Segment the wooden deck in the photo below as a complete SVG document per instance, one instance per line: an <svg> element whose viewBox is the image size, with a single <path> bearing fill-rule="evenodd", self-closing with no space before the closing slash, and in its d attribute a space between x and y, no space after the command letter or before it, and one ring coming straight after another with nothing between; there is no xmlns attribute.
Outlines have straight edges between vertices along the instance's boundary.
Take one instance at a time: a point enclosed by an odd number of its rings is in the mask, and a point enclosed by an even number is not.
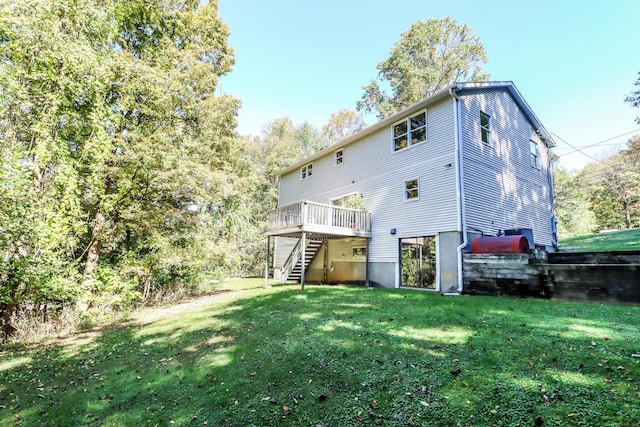
<svg viewBox="0 0 640 427"><path fill-rule="evenodd" d="M278 208L269 212L266 236L300 237L303 232L313 236L318 236L321 240L334 237L371 237L371 214L367 211L336 206L309 201L304 201Z"/></svg>

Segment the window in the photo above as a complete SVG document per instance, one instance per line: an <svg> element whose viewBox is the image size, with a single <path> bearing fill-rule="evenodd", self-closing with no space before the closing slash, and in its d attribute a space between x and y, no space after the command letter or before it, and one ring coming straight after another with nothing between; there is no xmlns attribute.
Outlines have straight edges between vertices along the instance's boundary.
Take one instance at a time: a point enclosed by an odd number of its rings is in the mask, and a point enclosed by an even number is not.
<svg viewBox="0 0 640 427"><path fill-rule="evenodd" d="M309 163L301 168L300 171L300 178L303 179L310 177L312 174L313 163Z"/></svg>
<svg viewBox="0 0 640 427"><path fill-rule="evenodd" d="M417 178L413 179L404 181L404 188L405 200L417 199L419 196L419 182Z"/></svg>
<svg viewBox="0 0 640 427"><path fill-rule="evenodd" d="M490 144L491 121L491 117L487 114L481 111L480 114L481 137L482 142L487 143L485 144Z"/></svg>
<svg viewBox="0 0 640 427"><path fill-rule="evenodd" d="M352 247L352 258L355 259L366 259L367 251L366 252L366 247Z"/></svg>
<svg viewBox="0 0 640 427"><path fill-rule="evenodd" d="M413 116L402 122L395 124L393 128L394 151L398 151L405 148L418 144L426 140L426 113L424 111Z"/></svg>
<svg viewBox="0 0 640 427"><path fill-rule="evenodd" d="M335 151L334 164L336 166L338 166L342 164L343 162L343 149L342 149Z"/></svg>
<svg viewBox="0 0 640 427"><path fill-rule="evenodd" d="M437 290L436 276L437 278L437 263L436 236L425 236L416 238L406 238L400 239L401 259L401 286L414 287L433 290Z"/></svg>
<svg viewBox="0 0 640 427"><path fill-rule="evenodd" d="M530 162L532 167L536 169L541 169L540 161L539 157L539 153L537 145L535 141L530 141Z"/></svg>

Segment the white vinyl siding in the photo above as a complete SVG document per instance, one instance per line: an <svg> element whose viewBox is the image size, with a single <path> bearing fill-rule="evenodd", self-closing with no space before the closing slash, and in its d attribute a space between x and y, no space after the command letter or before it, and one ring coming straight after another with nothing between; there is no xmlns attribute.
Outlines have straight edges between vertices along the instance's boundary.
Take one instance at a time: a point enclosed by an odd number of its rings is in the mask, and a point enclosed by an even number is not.
<svg viewBox="0 0 640 427"><path fill-rule="evenodd" d="M544 142L540 140L533 127L506 90L502 91L469 91L461 96L461 125L462 131L466 225L483 231L488 234L496 234L501 230L517 228L532 228L536 243L550 245L552 241L550 225L553 213L549 177L549 154ZM493 118L491 134L492 148L482 142L478 120L481 109ZM545 149L539 151L540 170L532 168L530 141L534 141L537 146Z"/></svg>
<svg viewBox="0 0 640 427"><path fill-rule="evenodd" d="M356 192L362 194L365 208L372 213L373 226L369 252L371 262L395 262L398 258L398 238L431 235L444 231L454 231L458 228L455 167L446 167L455 163L455 133L453 100L448 98L428 107L426 132L429 136L427 143L417 145L410 150L403 150L390 155L389 145L393 139L391 125L348 145L349 157L348 167L335 168L333 150L314 160L314 175L323 179L313 180L313 187L299 180L295 170L282 176L279 195L279 207L305 199L329 204L332 199ZM420 181L420 200L404 204L404 180L417 177ZM397 235L390 235L390 228L397 228Z"/></svg>

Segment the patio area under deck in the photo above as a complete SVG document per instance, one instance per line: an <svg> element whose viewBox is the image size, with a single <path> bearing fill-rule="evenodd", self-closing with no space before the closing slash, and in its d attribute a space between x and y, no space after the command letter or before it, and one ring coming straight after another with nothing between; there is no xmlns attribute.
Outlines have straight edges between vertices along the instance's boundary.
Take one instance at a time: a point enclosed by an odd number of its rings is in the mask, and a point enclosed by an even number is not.
<svg viewBox="0 0 640 427"><path fill-rule="evenodd" d="M291 237L300 239L299 244L290 257L305 260L305 251L308 240L328 240L349 237L362 237L367 239L366 285L369 286L368 249L368 243L371 236L371 213L367 211L314 202L306 200L275 209L269 212L267 230L265 234L270 240L270 236ZM303 266L301 277L301 289L304 290L304 272L307 266ZM265 273L265 282L268 283L268 264ZM267 261L269 258L269 253L267 253Z"/></svg>

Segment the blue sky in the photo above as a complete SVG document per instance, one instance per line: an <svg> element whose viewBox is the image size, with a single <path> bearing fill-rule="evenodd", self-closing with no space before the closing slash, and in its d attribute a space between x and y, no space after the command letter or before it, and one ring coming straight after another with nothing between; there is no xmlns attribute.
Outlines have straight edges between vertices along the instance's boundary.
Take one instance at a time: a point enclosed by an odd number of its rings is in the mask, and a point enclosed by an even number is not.
<svg viewBox="0 0 640 427"><path fill-rule="evenodd" d="M640 19L640 0L613 0L605 1L544 0L532 2L502 1L408 0L397 2L370 0L326 0L322 1L286 0L219 0L219 14L231 29L229 44L235 49L236 61L233 71L221 80L220 91L238 97L244 104L239 114L239 132L244 135L261 133L263 125L279 117L289 117L296 123L307 121L319 128L326 123L332 113L344 108L354 109L362 94L361 87L377 76L376 64L387 57L394 43L415 21L449 16L461 24L468 24L484 45L489 61L485 67L492 80L512 80L557 143L562 164L569 169L579 167L613 151L635 134L640 134L640 126L634 120L640 113L623 100L633 89L640 67L640 34L637 30ZM586 155L570 147L585 147L598 143L595 147L581 149ZM373 124L376 117L367 117L367 124Z"/></svg>

